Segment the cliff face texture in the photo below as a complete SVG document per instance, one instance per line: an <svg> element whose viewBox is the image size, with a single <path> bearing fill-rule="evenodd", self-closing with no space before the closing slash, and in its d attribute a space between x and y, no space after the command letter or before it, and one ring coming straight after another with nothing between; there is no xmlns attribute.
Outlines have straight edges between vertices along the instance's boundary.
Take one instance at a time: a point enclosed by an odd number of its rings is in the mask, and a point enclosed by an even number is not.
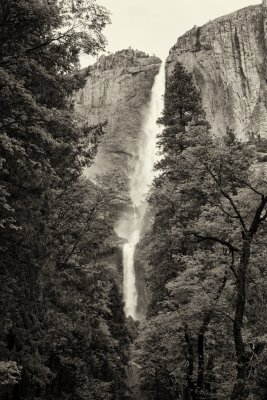
<svg viewBox="0 0 267 400"><path fill-rule="evenodd" d="M202 93L203 106L214 133L220 135L226 131L227 126L233 129L239 137L246 139L251 135L259 135L267 138L267 87L266 83L267 73L267 0L264 0L262 5L248 7L210 22L202 27L195 27L177 40L177 42L170 51L166 67L168 77L176 62L181 62L189 72L192 72L197 86Z"/></svg>
<svg viewBox="0 0 267 400"><path fill-rule="evenodd" d="M86 86L75 95L74 100L76 109L88 123L89 125L93 125L108 121L105 134L101 143L98 148L98 152L94 163L89 172L91 174L99 173L101 174L116 168L126 173L135 163L138 136L145 112L150 99L154 79L159 70L161 60L155 56L149 57L145 53L128 49L106 56L101 56L97 63L89 68L89 74Z"/></svg>

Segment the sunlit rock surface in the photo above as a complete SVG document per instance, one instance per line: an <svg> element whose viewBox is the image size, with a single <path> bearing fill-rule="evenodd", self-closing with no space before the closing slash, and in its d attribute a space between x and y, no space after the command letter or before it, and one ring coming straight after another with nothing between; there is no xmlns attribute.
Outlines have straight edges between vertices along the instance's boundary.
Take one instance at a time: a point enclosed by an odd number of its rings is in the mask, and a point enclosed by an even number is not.
<svg viewBox="0 0 267 400"><path fill-rule="evenodd" d="M106 132L100 145L93 167L91 167L90 174L99 173L101 174L116 168L126 172L130 169L134 167L137 153L137 141L143 119L146 113L146 108L149 102L154 79L160 68L161 60L154 56L149 56L142 52L129 49L105 56L101 56L96 64L89 68L89 75L85 87L75 95L75 109L88 121L89 125L94 125L108 120Z"/></svg>
<svg viewBox="0 0 267 400"><path fill-rule="evenodd" d="M193 73L196 84L201 92L205 111L214 133L220 135L225 132L227 126L234 129L238 136L245 139L252 135L259 135L267 137L267 92L266 87L267 67L266 63L267 51L267 4L266 0L261 5L248 7L217 19L208 23L202 27L195 27L177 40L177 42L170 51L167 61L167 74L170 74L175 63L179 61L186 67L188 71Z"/></svg>

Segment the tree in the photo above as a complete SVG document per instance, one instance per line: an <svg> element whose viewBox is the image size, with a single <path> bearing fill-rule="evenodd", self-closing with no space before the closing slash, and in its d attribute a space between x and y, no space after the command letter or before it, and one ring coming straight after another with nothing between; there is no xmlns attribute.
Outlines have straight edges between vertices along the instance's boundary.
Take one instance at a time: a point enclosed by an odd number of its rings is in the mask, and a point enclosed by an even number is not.
<svg viewBox="0 0 267 400"><path fill-rule="evenodd" d="M222 399L247 399L255 380L255 372L258 368L256 359L263 355L264 339L260 339L265 327L260 328L261 335L249 333L253 314L245 305L251 301L252 270L255 276L261 276L260 267L264 259L263 242L266 236L266 184L261 170L255 167L253 151L244 143L239 142L230 130L221 138L212 138L200 106L200 98L193 86L192 78L179 64L174 70L166 90L165 107L161 121L166 125L160 138L164 157L158 164L161 174L155 181L150 203L154 214L151 231L147 235L143 243L150 243L148 259L148 279L152 293L149 317L149 328L144 331L143 347L149 344L149 329L153 329L154 324L164 324L165 333L157 329L155 343L150 349L154 353L166 341L173 346L169 352L159 351L159 358L154 364L164 372L166 365L173 368L162 375L157 373L158 386L166 385L164 376L171 375L170 386L162 398L171 398L176 390L183 399L208 399L216 397ZM266 307L261 303L257 303L261 308L261 319L265 314ZM173 331L177 332L175 346L172 339ZM152 360L145 351L146 364ZM151 380L144 369L145 379ZM261 256L257 258L254 245ZM232 379L235 373L234 366L236 366L236 379ZM184 93L182 89L183 81L186 87ZM144 361L139 352L138 360ZM191 116L185 119L186 112Z"/></svg>
<svg viewBox="0 0 267 400"><path fill-rule="evenodd" d="M116 242L112 224L117 217L123 199L110 176L100 182L90 182L82 178L83 168L91 164L100 138L104 131L104 125L92 127L86 125L74 115L71 94L84 85L86 74L76 73L81 50L93 55L106 44L102 32L109 20L107 11L92 1L2 0L0 4L1 33L0 46L0 105L2 110L0 120L0 220L1 246L0 250L1 298L0 358L6 362L4 372L15 377L4 387L3 398L14 400L38 398L49 399L122 398L127 391L125 369L128 357L128 340L118 273L114 264Z"/></svg>

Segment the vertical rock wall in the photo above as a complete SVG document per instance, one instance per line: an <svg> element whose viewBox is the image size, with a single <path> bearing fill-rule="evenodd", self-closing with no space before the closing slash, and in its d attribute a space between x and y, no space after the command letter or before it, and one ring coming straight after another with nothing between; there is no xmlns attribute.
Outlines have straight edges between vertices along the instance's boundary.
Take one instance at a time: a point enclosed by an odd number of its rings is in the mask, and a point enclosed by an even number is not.
<svg viewBox="0 0 267 400"><path fill-rule="evenodd" d="M181 62L189 72L192 72L196 83L202 95L203 104L207 117L215 134L219 135L223 134L228 126L234 130L238 136L245 140L251 135L259 135L267 137L267 88L266 84L267 72L267 1L264 0L262 5L248 7L210 22L201 27L195 27L177 40L177 42L170 51L167 61L167 73L169 77L175 62Z"/></svg>
<svg viewBox="0 0 267 400"><path fill-rule="evenodd" d="M140 132L140 129L150 98L155 76L159 71L161 60L154 56L151 57L142 52L129 49L106 56L101 56L97 63L89 68L87 82L84 88L77 93L74 98L76 109L88 123L89 125L93 125L107 121L108 123L105 134L99 148L94 164L91 168L90 174L98 173L102 174L113 169L119 169L127 174L134 164L137 153L137 143Z"/></svg>

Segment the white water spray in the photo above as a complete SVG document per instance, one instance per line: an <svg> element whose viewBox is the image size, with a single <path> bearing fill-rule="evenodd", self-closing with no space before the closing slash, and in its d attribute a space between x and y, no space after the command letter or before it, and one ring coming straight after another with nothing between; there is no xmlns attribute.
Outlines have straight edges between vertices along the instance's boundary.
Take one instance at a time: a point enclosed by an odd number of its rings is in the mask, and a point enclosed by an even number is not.
<svg viewBox="0 0 267 400"><path fill-rule="evenodd" d="M151 98L147 112L146 118L141 129L139 139L137 160L130 177L130 196L132 203L132 207L123 217L116 230L119 236L127 241L123 247L123 288L126 316L130 316L134 319L138 319L137 310L137 303L138 299L134 263L135 247L139 241L144 217L147 207L146 197L155 176L153 169L155 163L158 159L157 150L157 136L160 132L160 128L157 121L163 109L163 98L165 87L165 70L162 62L160 70L155 79L151 94Z"/></svg>

